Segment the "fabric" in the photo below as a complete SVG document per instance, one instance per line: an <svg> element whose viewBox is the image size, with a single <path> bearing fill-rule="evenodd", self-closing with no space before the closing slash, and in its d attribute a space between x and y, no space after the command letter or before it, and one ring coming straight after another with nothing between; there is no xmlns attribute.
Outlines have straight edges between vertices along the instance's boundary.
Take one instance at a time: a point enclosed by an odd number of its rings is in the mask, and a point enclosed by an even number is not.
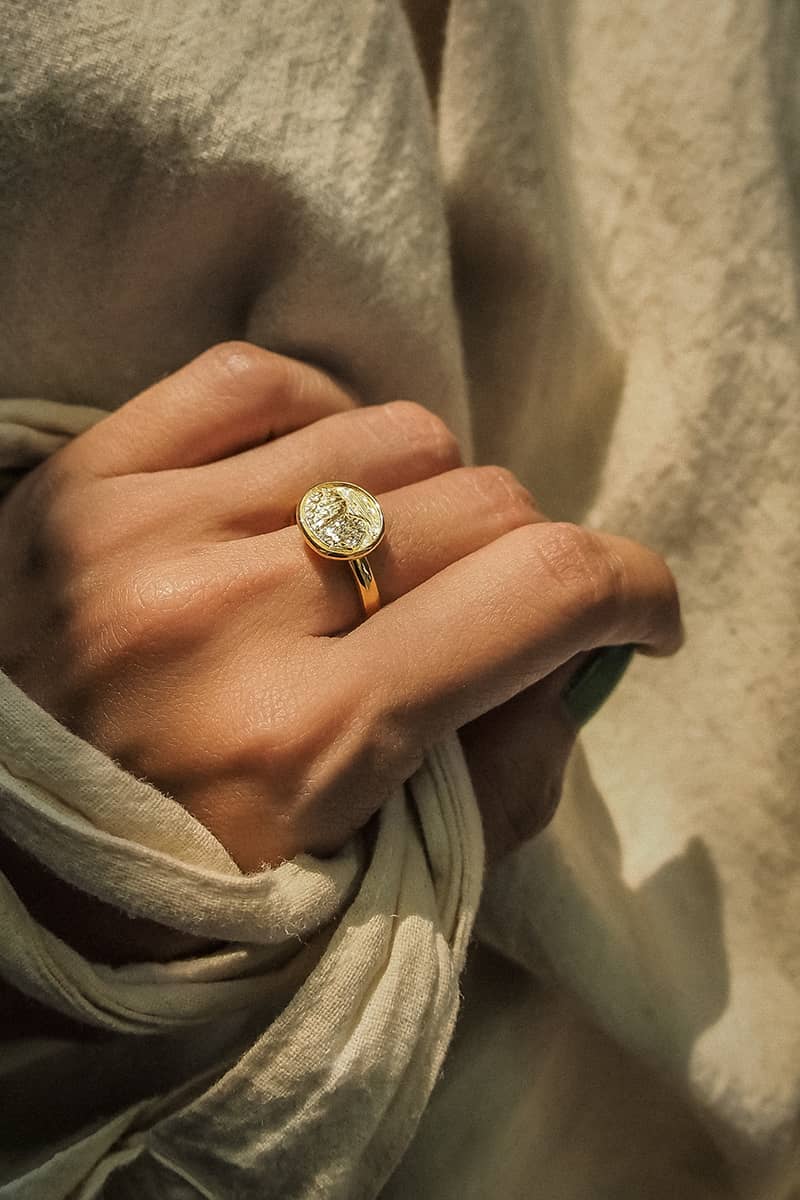
<svg viewBox="0 0 800 1200"><path fill-rule="evenodd" d="M243 877L219 844L176 803L124 773L98 752L75 739L4 678L2 694L4 831L63 878L129 911L226 941L225 949L184 962L111 968L88 962L34 921L7 882L0 893L3 973L23 993L91 1026L128 1035L191 1029L194 1043L206 1026L258 1008L263 1028L243 1054L241 1041L214 1047L228 1070L189 1104L183 1079L174 1094L137 1102L108 1121L100 1103L92 1128L31 1169L6 1194L35 1197L57 1195L93 1196L110 1171L124 1161L129 1184L153 1168L136 1160L146 1151L207 1194L259 1195L276 1155L285 1163L280 1182L285 1195L372 1195L403 1149L431 1089L451 1033L463 960L480 884L481 830L456 745L443 745L412 783L413 808L402 793L383 807L375 847L362 874L355 846L327 863L297 860L263 873ZM344 916L320 953L313 940L339 912ZM6 1134L27 1120L23 1095L19 1113L6 1105ZM231 1067L232 1047L241 1055Z"/></svg>
<svg viewBox="0 0 800 1200"><path fill-rule="evenodd" d="M2 686L2 828L59 874L133 910L226 940L225 949L191 962L100 970L56 941L3 888L3 970L49 1005L113 1033L97 1046L41 1038L4 1055L3 1196L375 1196L401 1156L384 1196L557 1196L562 1200L754 1197L787 1200L800 1194L800 936L798 932L798 380L798 8L784 0L594 5L585 0L451 0L437 86L434 54L424 54L433 104L405 12L395 3L77 1L4 7L0 223L0 468L7 483L70 434L215 341L236 336L331 367L368 403L409 396L440 412L478 459L512 466L550 514L636 536L666 554L681 584L688 647L669 663L640 659L580 740L554 825L488 878L477 928L482 943L464 977L464 1013L443 1074L425 1109L451 1031L483 855L472 795L457 743L444 746L382 816L377 843L245 879L187 814L67 735L6 681Z"/></svg>

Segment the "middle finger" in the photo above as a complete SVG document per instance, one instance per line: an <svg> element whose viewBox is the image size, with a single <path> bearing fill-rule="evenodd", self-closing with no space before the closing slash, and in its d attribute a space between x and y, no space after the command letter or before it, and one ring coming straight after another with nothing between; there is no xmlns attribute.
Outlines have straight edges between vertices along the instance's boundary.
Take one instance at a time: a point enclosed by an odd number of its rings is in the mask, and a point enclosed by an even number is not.
<svg viewBox="0 0 800 1200"><path fill-rule="evenodd" d="M353 479L373 493L386 492L459 466L461 458L457 440L441 419L415 402L395 401L385 404L358 408L328 416L261 446L195 470L193 479L202 496L203 512L212 511L216 526L227 536L244 536L281 529L292 521L296 502L313 485L327 479Z"/></svg>

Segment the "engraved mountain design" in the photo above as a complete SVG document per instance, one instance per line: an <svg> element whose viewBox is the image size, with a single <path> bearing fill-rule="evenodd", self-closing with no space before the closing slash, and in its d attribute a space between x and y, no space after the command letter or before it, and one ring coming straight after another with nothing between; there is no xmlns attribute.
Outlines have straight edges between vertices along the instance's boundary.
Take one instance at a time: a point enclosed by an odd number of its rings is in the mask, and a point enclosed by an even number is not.
<svg viewBox="0 0 800 1200"><path fill-rule="evenodd" d="M382 531L382 521L380 509L376 501L367 493L353 485L339 484L328 484L312 488L302 500L299 513L300 519L323 547L335 553L350 554L365 553L377 543Z"/></svg>

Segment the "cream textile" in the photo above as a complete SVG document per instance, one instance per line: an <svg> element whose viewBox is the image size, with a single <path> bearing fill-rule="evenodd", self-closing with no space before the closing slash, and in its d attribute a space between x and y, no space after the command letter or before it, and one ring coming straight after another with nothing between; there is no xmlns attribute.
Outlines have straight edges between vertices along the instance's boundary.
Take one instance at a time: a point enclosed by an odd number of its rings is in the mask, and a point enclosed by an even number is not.
<svg viewBox="0 0 800 1200"><path fill-rule="evenodd" d="M420 829L403 794L383 807L375 846L363 874L354 846L329 863L299 859L258 875L243 876L216 841L175 802L132 778L59 726L3 676L0 715L4 738L0 776L3 830L64 878L121 907L208 936L242 944L186 962L110 968L89 963L35 922L5 881L0 892L2 973L27 994L98 1029L136 1035L192 1027L204 1039L209 1022L256 1010L264 1026L239 1060L197 1099L180 1087L155 1103L138 1102L32 1169L0 1194L36 1198L71 1195L92 1197L109 1171L125 1162L124 1185L137 1194L165 1194L149 1176L156 1158L162 1171L189 1177L203 1195L260 1195L279 1157L281 1195L372 1196L402 1152L424 1106L448 1043L457 1004L458 982L479 891L482 848L480 825L457 743L443 744L409 785ZM343 918L319 957L313 937L341 911ZM243 1044L230 1042L214 1075Z"/></svg>
<svg viewBox="0 0 800 1200"><path fill-rule="evenodd" d="M798 245L800 8L786 0L622 0L451 0L436 116L430 109L409 31L396 3L77 2L6 7L5 26L15 78L0 100L0 157L11 183L0 202L0 394L110 408L215 340L235 335L333 367L369 402L410 395L440 412L480 457L514 466L551 514L587 520L644 539L668 555L681 584L690 643L671 663L637 661L614 699L585 731L554 826L489 880L479 932L528 974L504 975L479 955L465 981L465 1025L411 1148L387 1189L392 1197L558 1196L558 1200L715 1200L799 1194L800 1030L798 671ZM108 1196L169 1196L159 1141L125 1123L154 1124L161 1114L145 1106L93 1138L93 1155L140 1155L109 1178ZM219 1127L207 1119L166 1126L181 1163ZM258 1034L255 1008L203 1064L210 1071ZM44 1073L81 1091L71 1059L49 1047ZM302 875L336 907L356 862L336 878ZM342 1131L331 1111L318 1110L314 1147ZM215 1200L228 1200L214 1163L203 1162ZM457 757L449 760L456 794L465 783ZM95 1006L106 980L93 979ZM222 1091L231 1114L238 1094Z"/></svg>

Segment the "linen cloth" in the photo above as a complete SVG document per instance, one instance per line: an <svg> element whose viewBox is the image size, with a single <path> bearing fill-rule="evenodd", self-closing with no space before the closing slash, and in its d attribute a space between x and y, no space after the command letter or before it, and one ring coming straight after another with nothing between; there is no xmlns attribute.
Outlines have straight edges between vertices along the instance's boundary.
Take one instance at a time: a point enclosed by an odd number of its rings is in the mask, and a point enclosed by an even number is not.
<svg viewBox="0 0 800 1200"><path fill-rule="evenodd" d="M5 5L0 124L0 306L0 469L6 482L96 418L218 339L239 337L334 368L367 403L407 395L440 412L479 459L512 465L549 513L637 536L666 554L680 581L690 642L673 661L636 660L623 686L583 735L554 825L488 879L478 929L483 942L464 978L465 1012L441 1081L385 1195L630 1198L797 1195L800 1083L797 761L798 164L797 7L778 0L595 5L586 0L452 0L434 105L406 16L394 3L77 3ZM408 1146L448 1043L483 858L474 800L457 742L442 747L383 814L375 848L354 844L329 864L305 860L243 878L214 840L177 807L69 735L6 681L2 684L2 828L60 875L132 911L226 940L225 950L189 962L110 969L87 963L35 922L9 888L3 888L2 970L49 1005L114 1033L96 1047L40 1039L3 1058L5 1196L375 1196Z"/></svg>

